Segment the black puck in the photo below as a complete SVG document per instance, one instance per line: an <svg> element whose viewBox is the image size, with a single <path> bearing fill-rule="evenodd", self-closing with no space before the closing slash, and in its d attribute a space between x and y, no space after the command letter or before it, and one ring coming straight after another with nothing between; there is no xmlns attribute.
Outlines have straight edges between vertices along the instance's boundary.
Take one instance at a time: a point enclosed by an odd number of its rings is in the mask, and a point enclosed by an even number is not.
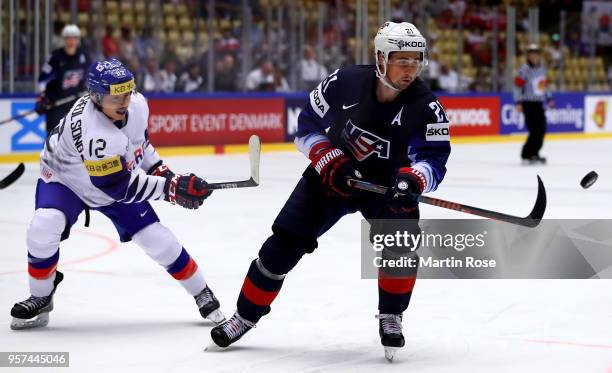
<svg viewBox="0 0 612 373"><path fill-rule="evenodd" d="M584 176L581 181L580 184L584 189L586 189L590 187L596 182L598 178L598 174L594 171L591 171Z"/></svg>

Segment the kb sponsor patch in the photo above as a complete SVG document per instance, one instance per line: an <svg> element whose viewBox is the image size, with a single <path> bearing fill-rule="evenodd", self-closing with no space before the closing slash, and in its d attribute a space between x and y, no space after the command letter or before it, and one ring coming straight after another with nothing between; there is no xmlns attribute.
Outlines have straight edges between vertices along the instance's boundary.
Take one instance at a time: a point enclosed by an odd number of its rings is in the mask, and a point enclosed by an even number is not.
<svg viewBox="0 0 612 373"><path fill-rule="evenodd" d="M427 124L426 135L426 141L450 141L449 123L433 123Z"/></svg>

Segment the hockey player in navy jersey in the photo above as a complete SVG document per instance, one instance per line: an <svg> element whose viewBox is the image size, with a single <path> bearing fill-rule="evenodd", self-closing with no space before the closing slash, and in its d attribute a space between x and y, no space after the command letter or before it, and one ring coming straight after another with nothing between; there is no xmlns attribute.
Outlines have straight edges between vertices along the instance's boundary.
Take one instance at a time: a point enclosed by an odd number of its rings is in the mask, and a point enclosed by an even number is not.
<svg viewBox="0 0 612 373"><path fill-rule="evenodd" d="M270 306L280 290L286 275L306 253L312 253L318 246L317 240L344 215L359 211L368 221L372 221L371 234L393 230L388 220L397 219L418 221L419 215L417 200L418 194L435 191L446 173L445 165L450 152L449 123L442 105L418 76L426 63L426 40L413 24L386 22L379 30L375 38L376 65L360 65L336 70L310 93L310 101L298 117L298 129L295 141L298 148L311 162L273 224L273 233L264 243L248 271L237 302L237 312L226 322L211 330L212 341L219 347L226 347L239 339L270 311ZM405 345L401 329L402 313L407 309L416 277L416 270L394 276L382 270L378 274L379 315L379 331L385 351ZM387 196L381 196L352 189L347 183L347 178L357 178L391 187ZM407 255L383 249L383 256Z"/></svg>
<svg viewBox="0 0 612 373"><path fill-rule="evenodd" d="M64 41L64 47L53 51L44 65L38 80L40 93L37 99L35 109L38 114L46 114L46 127L48 134L55 127L85 90L85 82L87 70L91 63L87 53L79 46L81 34L77 25L69 24L64 27L61 34Z"/></svg>
<svg viewBox="0 0 612 373"><path fill-rule="evenodd" d="M133 74L118 60L110 59L92 64L87 73L87 87L89 94L81 97L47 138L40 160L40 177L36 186L35 211L26 236L30 297L15 304L11 310L11 328L17 330L46 326L49 320L49 312L53 310L54 293L64 276L57 270L61 241L67 239L80 213L86 208L97 210L111 220L116 228L122 242L133 241L170 274L193 297L202 317L218 323L224 320L218 301L206 283L201 269L171 231L161 223L149 201L164 200L188 209L197 209L212 192L205 181L193 174L175 174L162 161L147 135L148 105L144 96L136 92Z"/></svg>

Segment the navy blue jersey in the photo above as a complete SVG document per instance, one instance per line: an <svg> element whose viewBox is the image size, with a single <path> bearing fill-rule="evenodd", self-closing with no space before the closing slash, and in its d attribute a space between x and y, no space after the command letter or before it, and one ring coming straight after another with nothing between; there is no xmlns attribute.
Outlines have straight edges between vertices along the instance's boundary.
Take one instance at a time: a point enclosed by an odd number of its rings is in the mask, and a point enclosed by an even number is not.
<svg viewBox="0 0 612 373"><path fill-rule="evenodd" d="M85 90L85 82L87 69L89 68L90 61L86 53L79 47L75 54L71 56L67 55L62 47L53 51L47 62L43 65L41 73L38 80L40 90L45 92L46 98L52 102L67 97L81 93Z"/></svg>
<svg viewBox="0 0 612 373"><path fill-rule="evenodd" d="M446 172L446 163L450 153L449 121L442 105L419 77L391 102L380 103L375 95L377 81L374 65L358 65L337 70L317 86L310 94L310 101L298 117L298 129L295 141L298 149L307 156L314 145L323 141L329 141L353 160L366 181L389 185L395 170L400 167L410 166L421 172L426 178L426 186L424 192L434 191L442 180Z"/></svg>

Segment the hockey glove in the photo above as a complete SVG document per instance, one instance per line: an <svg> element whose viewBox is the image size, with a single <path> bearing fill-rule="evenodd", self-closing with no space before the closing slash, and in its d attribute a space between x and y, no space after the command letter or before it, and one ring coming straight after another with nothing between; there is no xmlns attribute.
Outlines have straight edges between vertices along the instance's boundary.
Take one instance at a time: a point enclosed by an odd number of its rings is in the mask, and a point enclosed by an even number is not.
<svg viewBox="0 0 612 373"><path fill-rule="evenodd" d="M164 187L165 196L165 200L173 204L177 204L188 209L198 209L206 198L212 193L212 190L208 189L208 184L202 179L193 174L187 174L183 175L174 175L166 179L166 183Z"/></svg>
<svg viewBox="0 0 612 373"><path fill-rule="evenodd" d="M347 183L347 178L361 178L360 174L355 168L351 159L346 156L341 149L335 148L328 142L323 142L315 145L311 150L309 156L312 166L320 175L322 179L322 183L327 187L329 194L342 197L349 197L352 193L352 189Z"/></svg>
<svg viewBox="0 0 612 373"><path fill-rule="evenodd" d="M37 114L42 115L46 113L47 111L48 102L46 98L44 93L41 93L36 99L34 110Z"/></svg>
<svg viewBox="0 0 612 373"><path fill-rule="evenodd" d="M387 202L391 210L396 213L407 213L415 210L418 204L418 198L425 188L426 184L426 180L423 174L419 171L410 167L403 167L398 169L397 169L394 175L392 185L389 189L386 196Z"/></svg>

